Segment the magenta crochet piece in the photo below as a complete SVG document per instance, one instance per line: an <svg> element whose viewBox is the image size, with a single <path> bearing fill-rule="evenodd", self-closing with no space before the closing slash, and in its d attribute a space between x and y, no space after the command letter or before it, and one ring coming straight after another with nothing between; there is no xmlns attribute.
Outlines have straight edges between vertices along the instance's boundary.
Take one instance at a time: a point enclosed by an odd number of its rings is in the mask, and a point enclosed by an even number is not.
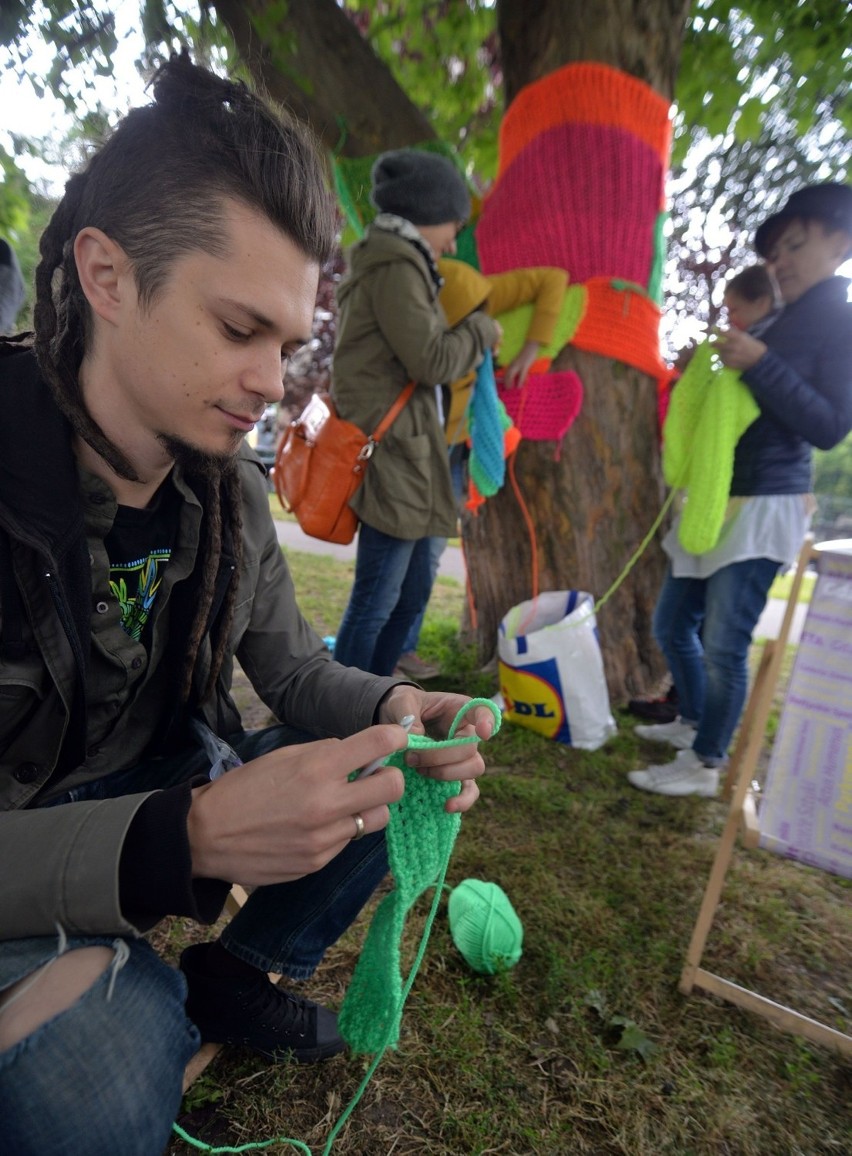
<svg viewBox="0 0 852 1156"><path fill-rule="evenodd" d="M530 373L522 389L507 389L498 385L498 394L514 424L519 428L522 438L529 440L560 440L574 422L582 407L583 391L581 379L573 370L542 374Z"/></svg>
<svg viewBox="0 0 852 1156"><path fill-rule="evenodd" d="M527 266L556 265L566 270L574 284L596 276L615 276L647 286L654 261L654 226L659 210L663 174L660 159L651 147L632 133L616 126L570 123L547 130L526 144L507 167L486 199L476 233L481 270L487 275Z"/></svg>

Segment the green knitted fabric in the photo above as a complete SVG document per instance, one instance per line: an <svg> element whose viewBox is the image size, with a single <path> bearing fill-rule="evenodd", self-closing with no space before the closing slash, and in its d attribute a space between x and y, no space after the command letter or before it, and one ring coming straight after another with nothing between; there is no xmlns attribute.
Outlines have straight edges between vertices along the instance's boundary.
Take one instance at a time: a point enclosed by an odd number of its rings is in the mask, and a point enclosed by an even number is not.
<svg viewBox="0 0 852 1156"><path fill-rule="evenodd" d="M657 216L654 229L654 242L652 267L649 275L648 294L658 305L662 304L662 287L667 247L666 243L665 228L669 215L667 211L661 211Z"/></svg>
<svg viewBox="0 0 852 1156"><path fill-rule="evenodd" d="M461 821L460 813L449 814L443 809L447 800L461 791L461 782L445 782L430 778L405 765L405 749L390 756L385 763L399 767L405 775L405 791L402 800L390 806L391 818L385 833L389 864L396 888L382 900L374 916L340 1012L338 1024L341 1034L355 1053L372 1053L397 1044L404 995L401 971L400 945L407 914L417 899L430 887L441 886ZM456 727L473 706L486 705L495 717L495 735L503 717L489 699L475 699L455 718L447 740L434 740L422 735L410 734L407 749L429 749L480 742L477 736L454 738Z"/></svg>
<svg viewBox="0 0 852 1156"><path fill-rule="evenodd" d="M758 405L736 371L714 364L715 355L712 346L706 342L699 346L673 391L663 430L663 469L667 484L687 490L687 497L680 520L679 541L686 551L693 554L706 553L716 545L723 525L733 472L734 450L739 439L760 413Z"/></svg>
<svg viewBox="0 0 852 1156"><path fill-rule="evenodd" d="M570 342L585 312L588 295L584 285L569 285L566 290L561 309L550 344L540 350L539 357L552 359ZM509 364L522 348L534 313L534 305L528 304L502 313L496 319L504 330L500 346L500 360L503 365Z"/></svg>

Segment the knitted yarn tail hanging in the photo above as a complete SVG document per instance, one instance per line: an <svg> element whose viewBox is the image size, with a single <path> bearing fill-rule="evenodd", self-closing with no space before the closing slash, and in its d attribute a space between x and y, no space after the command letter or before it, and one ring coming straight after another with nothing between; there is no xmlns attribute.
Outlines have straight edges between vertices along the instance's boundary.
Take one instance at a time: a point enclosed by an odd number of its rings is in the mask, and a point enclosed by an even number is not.
<svg viewBox="0 0 852 1156"><path fill-rule="evenodd" d="M397 886L383 899L374 916L339 1015L338 1026L353 1052L373 1053L398 1042L400 1019L404 997L400 961L400 943L407 914L420 895L432 886L442 887L447 866L460 826L461 814L445 812L445 803L462 789L458 781L444 782L424 776L404 762L407 749L430 749L450 743L460 745L479 742L477 735L455 739L455 732L464 715L473 707L485 706L493 712L496 734L502 720L501 713L489 699L473 699L454 720L447 740L440 741L418 734L410 734L407 748L388 757L386 764L399 767L406 778L403 798L390 806L391 818L385 833L390 870ZM413 982L413 971L407 983Z"/></svg>
<svg viewBox="0 0 852 1156"><path fill-rule="evenodd" d="M713 347L705 341L699 346L672 393L663 429L663 471L667 484L687 490L687 499L682 512L678 536L683 549L692 554L706 553L716 545L723 526L733 472L734 452L740 438L761 412L748 387L741 381L739 373L716 362Z"/></svg>

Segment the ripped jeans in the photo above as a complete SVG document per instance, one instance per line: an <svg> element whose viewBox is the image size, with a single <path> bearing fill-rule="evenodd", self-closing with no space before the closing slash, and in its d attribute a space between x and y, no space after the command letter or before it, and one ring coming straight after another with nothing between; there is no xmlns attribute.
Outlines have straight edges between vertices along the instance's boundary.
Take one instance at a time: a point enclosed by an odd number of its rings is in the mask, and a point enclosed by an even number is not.
<svg viewBox="0 0 852 1156"><path fill-rule="evenodd" d="M115 958L104 974L67 1009L0 1054L0 1153L9 1156L161 1156L180 1106L183 1070L200 1045L198 1031L184 1013L186 990L183 974L163 961L143 938L63 935L52 936L0 941L0 992L43 969L35 984L48 977L50 964L62 951L91 946L113 947ZM383 836L377 834L352 843L320 871L289 883L257 888L221 937L231 951L254 965L297 978L309 977L327 948L349 926L388 868ZM129 793L181 781L207 769L210 760L200 751L174 759L157 760L70 792L57 803ZM244 762L278 747L291 745L312 737L283 725L230 737L230 744Z"/></svg>
<svg viewBox="0 0 852 1156"><path fill-rule="evenodd" d="M51 962L63 950L100 945L114 948L116 957L103 975L67 1010L41 1026L16 1045L0 1053L0 1119L2 1123L2 1151L8 1156L29 1156L42 1153L63 1156L132 1154L136 1156L159 1156L165 1149L180 1104L183 1069L199 1046L199 1034L184 1012L185 984L182 973L164 964L146 941L96 937L77 938L60 936L8 941L0 945L0 989L33 975L33 992L48 975Z"/></svg>

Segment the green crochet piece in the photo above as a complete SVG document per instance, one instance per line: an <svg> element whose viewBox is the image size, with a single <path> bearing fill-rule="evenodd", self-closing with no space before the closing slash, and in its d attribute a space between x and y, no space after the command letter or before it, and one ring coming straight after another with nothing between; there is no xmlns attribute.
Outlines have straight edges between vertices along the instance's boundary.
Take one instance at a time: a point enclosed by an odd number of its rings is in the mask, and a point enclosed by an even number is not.
<svg viewBox="0 0 852 1156"><path fill-rule="evenodd" d="M550 344L540 350L540 356L553 359L573 337L585 313L588 293L584 285L569 285L566 290L561 309ZM507 365L522 350L534 313L534 305L526 304L504 312L496 318L503 331L500 346L501 364Z"/></svg>
<svg viewBox="0 0 852 1156"><path fill-rule="evenodd" d="M678 536L683 549L692 554L703 554L713 549L721 534L732 479L735 446L745 431L760 414L758 405L737 371L714 365L714 352L711 344L703 343L697 350L673 391L663 430L663 472L668 485L687 490L687 498L681 517Z"/></svg>
<svg viewBox="0 0 852 1156"><path fill-rule="evenodd" d="M373 918L339 1016L338 1028L354 1053L373 1053L397 1044L404 996L400 956L400 943L407 914L417 899L430 887L441 886L461 822L461 814L445 812L445 802L462 790L460 781L442 782L425 776L404 763L406 751L478 743L477 736L454 738L458 724L473 707L484 705L493 712L496 734L501 722L501 713L489 699L473 699L456 718L445 741L414 734L410 735L407 748L390 756L385 762L404 771L405 791L402 800L390 806L391 818L385 833L389 864L396 886L382 901Z"/></svg>

